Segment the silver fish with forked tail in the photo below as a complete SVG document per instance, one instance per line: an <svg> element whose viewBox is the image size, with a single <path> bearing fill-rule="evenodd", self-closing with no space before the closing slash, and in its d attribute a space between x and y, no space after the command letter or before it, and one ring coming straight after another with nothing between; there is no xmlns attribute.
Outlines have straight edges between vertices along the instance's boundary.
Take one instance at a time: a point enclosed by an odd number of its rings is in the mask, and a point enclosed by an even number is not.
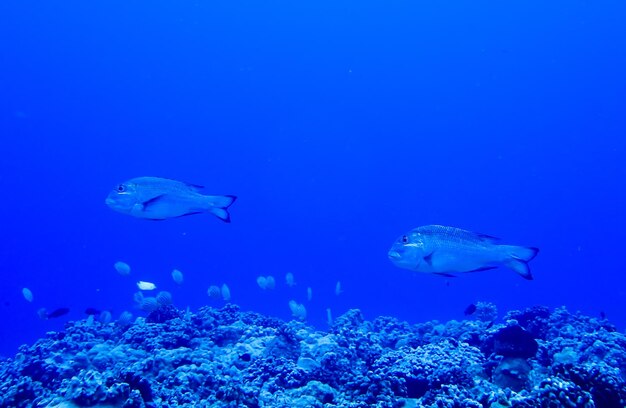
<svg viewBox="0 0 626 408"><path fill-rule="evenodd" d="M527 263L538 254L538 248L497 244L497 238L464 230L458 228L435 225L429 225L416 228L397 239L388 253L390 260L398 267L424 273L431 273L446 276L452 276L456 273L474 272L496 268L502 265L512 269L524 278L529 280L533 278Z"/></svg>
<svg viewBox="0 0 626 408"><path fill-rule="evenodd" d="M204 195L198 191L204 187L169 179L154 177L138 177L117 185L109 194L105 201L108 206L114 210L122 213L145 219L158 220L200 213L211 213L226 222L230 222L230 216L227 210L230 205L235 201L236 197L231 195Z"/></svg>

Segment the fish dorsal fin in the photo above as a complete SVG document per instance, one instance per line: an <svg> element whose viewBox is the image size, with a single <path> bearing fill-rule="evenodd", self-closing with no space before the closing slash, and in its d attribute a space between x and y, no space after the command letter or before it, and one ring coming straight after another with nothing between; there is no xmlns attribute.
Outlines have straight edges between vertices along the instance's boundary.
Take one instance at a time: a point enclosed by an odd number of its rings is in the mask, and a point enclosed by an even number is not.
<svg viewBox="0 0 626 408"><path fill-rule="evenodd" d="M184 183L186 186L196 191L200 190L204 188L204 186L196 184L186 183Z"/></svg>
<svg viewBox="0 0 626 408"><path fill-rule="evenodd" d="M500 239L500 238L492 236L486 234L476 233L477 238L485 242L491 243L495 243L501 240Z"/></svg>
<svg viewBox="0 0 626 408"><path fill-rule="evenodd" d="M414 229L413 232L429 235L433 235L437 236L442 234L454 236L458 238L473 241L481 241L485 243L496 243L499 239L499 238L485 234L474 232L453 227L449 227L438 225L429 225L420 227Z"/></svg>

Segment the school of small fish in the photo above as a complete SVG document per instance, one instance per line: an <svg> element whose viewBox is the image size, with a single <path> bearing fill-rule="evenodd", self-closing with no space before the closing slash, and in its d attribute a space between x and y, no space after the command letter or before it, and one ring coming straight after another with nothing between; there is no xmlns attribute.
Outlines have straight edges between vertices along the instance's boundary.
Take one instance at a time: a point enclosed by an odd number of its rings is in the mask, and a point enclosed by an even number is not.
<svg viewBox="0 0 626 408"><path fill-rule="evenodd" d="M266 276L268 277L263 276L259 276L258 278L257 276L257 284L261 289L266 290L271 290L275 288L275 280L273 276Z"/></svg>
<svg viewBox="0 0 626 408"><path fill-rule="evenodd" d="M292 287L296 285L295 280L293 273L289 272L285 274L285 281L287 285L287 286Z"/></svg>
<svg viewBox="0 0 626 408"><path fill-rule="evenodd" d="M292 316L299 320L304 321L305 321L307 316L307 312L305 306L302 304L300 304L293 300L290 300L288 303L290 309L292 313Z"/></svg>

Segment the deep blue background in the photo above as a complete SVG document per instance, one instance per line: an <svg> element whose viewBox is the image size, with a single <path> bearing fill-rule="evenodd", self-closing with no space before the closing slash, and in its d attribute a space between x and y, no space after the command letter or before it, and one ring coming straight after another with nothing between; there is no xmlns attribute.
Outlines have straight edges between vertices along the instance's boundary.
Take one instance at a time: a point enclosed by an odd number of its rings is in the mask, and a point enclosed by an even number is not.
<svg viewBox="0 0 626 408"><path fill-rule="evenodd" d="M18 345L63 327L64 320L81 318L86 306L136 313L132 299L136 279L148 280L171 292L178 307L212 304L205 293L210 284L228 283L235 302L243 308L289 319L288 299L305 302L312 323L323 329L328 306L336 317L350 308L361 308L368 319L384 313L412 321L460 319L467 304L479 300L495 302L501 311L541 304L566 307L596 316L602 311L622 330L626 327L626 215L626 23L626 4L622 1L493 2L383 1L242 2L238 1L154 2L37 2L5 0L0 3L0 225L1 231L0 354L12 355ZM387 259L386 252L396 237L417 226L432 223L451 225L501 237L507 243L538 246L542 252L531 264L536 280L528 282L506 269L448 279L397 269ZM207 186L208 194L238 194L229 226L208 214L152 223L113 212L103 202L110 189L122 180L145 175L168 177ZM71 307L69 317L42 322L35 314L39 307ZM255 285L257 275L275 275L279 287L273 292L263 292ZM130 278L119 276L111 265L121 259L133 268ZM184 272L185 284L176 288L169 275L174 267ZM283 284L285 272L293 272L299 285L290 289ZM22 298L21 287L30 287L36 298L31 305ZM334 296L335 281L340 280L345 293ZM313 287L313 302L306 302L306 286Z"/></svg>

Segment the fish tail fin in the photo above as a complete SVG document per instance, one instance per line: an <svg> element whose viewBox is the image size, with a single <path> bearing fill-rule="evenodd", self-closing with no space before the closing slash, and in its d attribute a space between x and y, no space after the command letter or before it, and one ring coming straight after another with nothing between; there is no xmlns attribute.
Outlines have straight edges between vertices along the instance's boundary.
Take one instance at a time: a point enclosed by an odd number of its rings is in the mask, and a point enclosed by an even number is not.
<svg viewBox="0 0 626 408"><path fill-rule="evenodd" d="M527 280L532 280L533 277L529 268L528 263L530 261L539 253L539 248L505 245L503 246L508 256L508 260L504 264Z"/></svg>
<svg viewBox="0 0 626 408"><path fill-rule="evenodd" d="M219 218L226 223L230 223L230 215L227 210L230 205L235 201L237 197L232 195L224 195L222 196L206 196L209 204L208 211Z"/></svg>

